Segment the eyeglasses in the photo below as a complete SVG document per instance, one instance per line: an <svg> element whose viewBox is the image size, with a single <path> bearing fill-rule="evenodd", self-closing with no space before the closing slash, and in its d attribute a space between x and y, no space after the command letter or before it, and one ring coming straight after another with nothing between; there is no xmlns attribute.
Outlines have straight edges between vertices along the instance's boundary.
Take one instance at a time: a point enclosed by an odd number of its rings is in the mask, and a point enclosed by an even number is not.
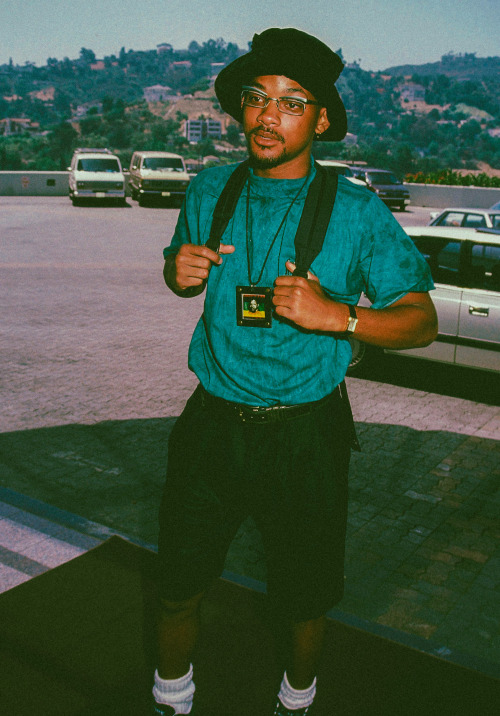
<svg viewBox="0 0 500 716"><path fill-rule="evenodd" d="M297 97L287 96L276 98L269 97L267 94L255 88L248 86L243 86L241 97L242 106L244 105L264 110L268 105L272 101L276 102L277 107L280 112L290 115L297 116L303 115L305 110L306 105L315 105L320 106L319 102L311 100L307 100Z"/></svg>

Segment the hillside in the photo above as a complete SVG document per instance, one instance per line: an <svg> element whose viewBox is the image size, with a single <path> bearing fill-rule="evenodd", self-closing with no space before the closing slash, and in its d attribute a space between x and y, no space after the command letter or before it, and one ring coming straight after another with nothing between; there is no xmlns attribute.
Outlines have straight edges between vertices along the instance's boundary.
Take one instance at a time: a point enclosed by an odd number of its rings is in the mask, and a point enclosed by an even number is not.
<svg viewBox="0 0 500 716"><path fill-rule="evenodd" d="M497 79L500 75L500 57L477 58L475 53L457 54L450 53L443 56L439 62L416 65L402 65L388 68L382 72L393 76L411 76L415 75L424 76L442 75L462 81L480 81L484 79Z"/></svg>
<svg viewBox="0 0 500 716"><path fill-rule="evenodd" d="M222 67L244 52L234 44L218 39L199 44L193 41L186 50L176 50L166 43L148 51L127 50L99 59L91 49L82 48L76 60L49 58L44 67L0 65L0 169L26 168L57 169L66 167L74 145L107 146L119 152L126 163L135 148L180 150L187 156L197 157L216 154L218 150L209 139L195 146L188 144L183 134L183 119L197 119L201 116L219 120L234 151L225 154L230 159L244 155L244 146L240 145L237 130L220 110L212 88L213 78ZM500 170L500 57L478 58L475 54L449 55L435 63L395 66L381 72L365 72L355 63L347 65L337 84L348 113L350 134L345 142L328 145L318 143L315 154L391 168L399 174L452 168L476 172L480 166ZM145 101L145 90L156 85L166 88L166 101Z"/></svg>

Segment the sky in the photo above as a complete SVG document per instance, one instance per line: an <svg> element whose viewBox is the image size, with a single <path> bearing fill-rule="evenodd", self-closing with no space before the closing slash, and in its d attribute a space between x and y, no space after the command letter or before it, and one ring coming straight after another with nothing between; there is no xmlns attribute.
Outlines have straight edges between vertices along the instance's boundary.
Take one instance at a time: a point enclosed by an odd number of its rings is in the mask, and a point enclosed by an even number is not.
<svg viewBox="0 0 500 716"><path fill-rule="evenodd" d="M269 27L297 27L318 37L335 50L341 48L346 62L358 61L363 69L375 71L402 64L420 64L437 61L446 53L476 53L478 57L500 56L500 1L493 0L285 0L153 0L0 0L0 64L32 62L43 67L49 57L77 59L82 47L93 50L98 58L119 53L121 48L136 50L150 50L165 41L177 49L185 49L193 39L200 44L208 40L221 38L246 50L253 34Z"/></svg>

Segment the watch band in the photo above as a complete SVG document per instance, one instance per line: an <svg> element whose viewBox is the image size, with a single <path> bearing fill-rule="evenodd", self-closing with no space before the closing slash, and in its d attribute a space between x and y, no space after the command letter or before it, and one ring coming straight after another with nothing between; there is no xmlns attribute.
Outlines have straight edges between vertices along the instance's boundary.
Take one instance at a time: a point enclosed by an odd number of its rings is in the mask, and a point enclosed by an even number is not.
<svg viewBox="0 0 500 716"><path fill-rule="evenodd" d="M348 335L352 335L356 328L358 320L355 305L347 304L349 311L349 316L345 333Z"/></svg>

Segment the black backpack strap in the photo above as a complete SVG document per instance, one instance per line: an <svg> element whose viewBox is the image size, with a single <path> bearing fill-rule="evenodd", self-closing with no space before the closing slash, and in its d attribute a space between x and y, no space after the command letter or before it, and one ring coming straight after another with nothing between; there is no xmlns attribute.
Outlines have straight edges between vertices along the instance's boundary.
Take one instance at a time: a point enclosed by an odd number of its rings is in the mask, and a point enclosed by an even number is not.
<svg viewBox="0 0 500 716"><path fill-rule="evenodd" d="M316 175L309 189L295 239L295 260L296 268L293 274L306 278L311 264L320 252L322 248L336 197L338 182L338 176L328 172L315 161ZM348 427L351 450L361 451L361 449L357 435L345 380L338 385L345 418Z"/></svg>
<svg viewBox="0 0 500 716"><path fill-rule="evenodd" d="M326 171L321 165L315 162L316 174L310 186L295 238L295 260L296 268L293 274L307 278L307 273L313 261L321 251L336 197L338 182L338 175Z"/></svg>
<svg viewBox="0 0 500 716"><path fill-rule="evenodd" d="M214 210L212 223L208 240L207 239L206 246L214 251L218 252L220 245L221 238L234 212L237 203L247 179L249 162L247 159L244 163L239 164L230 176L220 195Z"/></svg>

